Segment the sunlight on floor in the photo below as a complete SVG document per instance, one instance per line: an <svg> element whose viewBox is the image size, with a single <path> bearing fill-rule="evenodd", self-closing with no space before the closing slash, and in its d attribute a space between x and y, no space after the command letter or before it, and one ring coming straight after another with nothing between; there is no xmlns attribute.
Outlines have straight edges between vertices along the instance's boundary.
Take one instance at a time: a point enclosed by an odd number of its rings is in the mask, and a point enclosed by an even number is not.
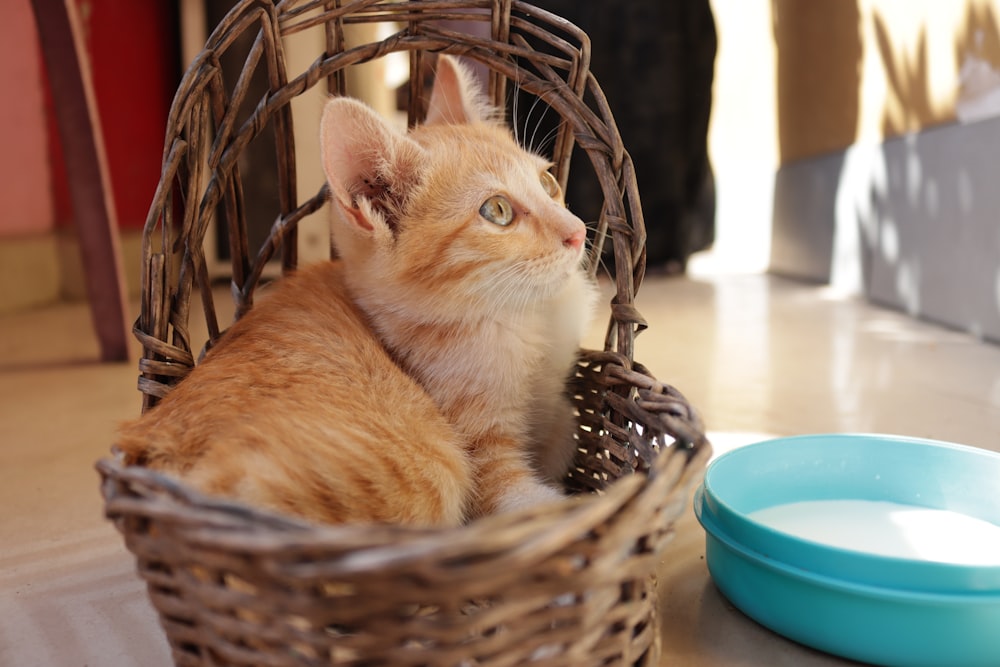
<svg viewBox="0 0 1000 667"><path fill-rule="evenodd" d="M726 453L744 446L780 437L776 434L768 433L725 431L713 431L709 430L707 436L712 445L713 451L712 460L713 460Z"/></svg>

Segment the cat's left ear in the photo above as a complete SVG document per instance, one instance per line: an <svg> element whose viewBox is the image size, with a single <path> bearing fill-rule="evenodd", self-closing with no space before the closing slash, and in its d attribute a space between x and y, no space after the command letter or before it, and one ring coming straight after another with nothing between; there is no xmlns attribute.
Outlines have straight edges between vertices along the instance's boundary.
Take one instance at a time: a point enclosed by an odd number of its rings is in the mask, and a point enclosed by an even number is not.
<svg viewBox="0 0 1000 667"><path fill-rule="evenodd" d="M491 120L496 116L496 112L488 102L474 74L456 59L446 55L438 56L434 84L425 121L425 125L440 124L465 124Z"/></svg>

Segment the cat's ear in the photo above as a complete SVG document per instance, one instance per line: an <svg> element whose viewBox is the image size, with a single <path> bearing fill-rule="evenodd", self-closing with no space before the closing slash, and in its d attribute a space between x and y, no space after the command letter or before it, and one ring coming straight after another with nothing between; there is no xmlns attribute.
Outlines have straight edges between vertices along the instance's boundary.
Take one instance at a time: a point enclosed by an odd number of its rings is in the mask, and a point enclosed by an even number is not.
<svg viewBox="0 0 1000 667"><path fill-rule="evenodd" d="M438 56L434 84L428 107L425 124L462 124L493 120L497 113L489 104L474 74L453 57L445 55Z"/></svg>
<svg viewBox="0 0 1000 667"><path fill-rule="evenodd" d="M371 108L352 98L336 97L326 104L321 118L320 139L323 167L334 203L340 207L344 219L368 233L384 227L394 233L407 196L419 179L422 149L419 145L394 128Z"/></svg>

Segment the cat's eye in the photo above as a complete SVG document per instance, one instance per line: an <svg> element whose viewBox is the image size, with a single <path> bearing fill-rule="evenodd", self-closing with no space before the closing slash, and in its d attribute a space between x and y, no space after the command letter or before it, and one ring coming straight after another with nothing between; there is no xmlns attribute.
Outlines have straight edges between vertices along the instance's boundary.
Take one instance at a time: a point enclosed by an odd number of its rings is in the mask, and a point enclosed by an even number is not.
<svg viewBox="0 0 1000 667"><path fill-rule="evenodd" d="M513 221L514 217L513 205L507 198L501 195L494 195L486 200L482 205L479 212L483 218L492 223L501 226L508 226Z"/></svg>
<svg viewBox="0 0 1000 667"><path fill-rule="evenodd" d="M561 193L561 188L555 176L550 171L543 171L540 175L540 182L545 192L552 198L557 198Z"/></svg>

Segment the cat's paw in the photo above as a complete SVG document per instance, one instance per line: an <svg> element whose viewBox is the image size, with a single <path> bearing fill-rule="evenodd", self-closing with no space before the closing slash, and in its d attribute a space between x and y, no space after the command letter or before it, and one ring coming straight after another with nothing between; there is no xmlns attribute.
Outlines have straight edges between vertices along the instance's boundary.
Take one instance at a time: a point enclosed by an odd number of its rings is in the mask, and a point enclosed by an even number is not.
<svg viewBox="0 0 1000 667"><path fill-rule="evenodd" d="M549 485L533 480L529 480L514 485L506 490L499 499L497 505L497 512L508 512L536 506L561 500L566 497L564 493Z"/></svg>

